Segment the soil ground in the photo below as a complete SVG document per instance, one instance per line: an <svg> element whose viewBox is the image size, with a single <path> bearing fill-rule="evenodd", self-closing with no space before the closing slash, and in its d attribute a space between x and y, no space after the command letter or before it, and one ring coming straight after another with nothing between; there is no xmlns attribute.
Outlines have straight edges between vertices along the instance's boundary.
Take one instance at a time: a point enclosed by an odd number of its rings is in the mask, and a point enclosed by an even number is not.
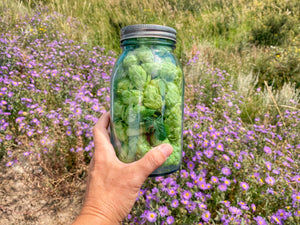
<svg viewBox="0 0 300 225"><path fill-rule="evenodd" d="M72 195L61 198L52 198L44 194L43 190L37 181L44 176L41 171L31 169L32 173L36 179L33 180L31 175L28 171L25 164L20 163L7 168L1 161L0 164L0 225L44 225L58 225L62 224L64 225L71 224L72 222L78 214L81 207L85 189L85 183L79 184L77 190L74 191Z"/></svg>

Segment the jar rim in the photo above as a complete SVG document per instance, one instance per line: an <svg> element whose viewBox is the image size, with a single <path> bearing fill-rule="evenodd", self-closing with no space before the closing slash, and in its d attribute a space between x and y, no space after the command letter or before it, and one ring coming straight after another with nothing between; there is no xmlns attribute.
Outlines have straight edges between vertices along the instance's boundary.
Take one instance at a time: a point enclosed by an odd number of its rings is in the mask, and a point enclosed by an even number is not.
<svg viewBox="0 0 300 225"><path fill-rule="evenodd" d="M121 31L121 38L120 42L121 42L127 39L143 37L149 37L162 38L172 40L176 42L176 33L177 33L175 29L168 26L159 25L155 24L136 24L134 25L130 25L122 28Z"/></svg>

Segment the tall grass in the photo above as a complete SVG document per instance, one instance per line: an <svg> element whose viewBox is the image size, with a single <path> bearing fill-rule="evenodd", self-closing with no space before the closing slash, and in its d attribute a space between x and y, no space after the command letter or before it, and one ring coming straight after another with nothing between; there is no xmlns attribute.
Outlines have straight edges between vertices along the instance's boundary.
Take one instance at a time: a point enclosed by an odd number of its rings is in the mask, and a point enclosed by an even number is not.
<svg viewBox="0 0 300 225"><path fill-rule="evenodd" d="M298 0L286 1L273 1L269 0L257 1L235 0L231 1L225 0L217 0L207 1L195 0L191 1L185 0L178 1L172 0L165 1L159 0L152 1L132 0L114 0L110 1L98 0L2 0L2 5L10 5L13 11L30 13L41 4L47 6L48 11L43 13L55 12L64 15L68 18L76 18L78 25L76 30L70 28L69 19L62 19L55 25L57 29L63 32L70 38L82 43L86 43L90 46L100 45L117 53L121 51L119 44L121 28L127 25L139 23L154 23L171 26L178 30L178 40L176 54L184 63L198 51L202 51L204 43L207 54L205 60L219 68L223 68L236 78L240 72L248 73L254 70L259 76L258 86L263 86L266 79L269 85L274 84L280 89L286 81L296 82L296 87L300 87L299 77L300 31L300 4ZM278 52L287 52L287 56L279 63L277 56ZM266 51L272 52L272 55L266 54Z"/></svg>

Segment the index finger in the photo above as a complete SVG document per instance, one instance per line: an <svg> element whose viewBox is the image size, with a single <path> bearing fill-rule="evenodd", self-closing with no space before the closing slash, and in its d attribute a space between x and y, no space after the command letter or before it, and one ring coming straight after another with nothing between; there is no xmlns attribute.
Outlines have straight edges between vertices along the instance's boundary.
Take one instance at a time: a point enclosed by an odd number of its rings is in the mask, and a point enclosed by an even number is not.
<svg viewBox="0 0 300 225"><path fill-rule="evenodd" d="M93 128L93 134L95 145L101 145L110 143L110 139L108 131L108 128L110 120L110 113L109 111L103 114L102 115L96 123L94 127Z"/></svg>

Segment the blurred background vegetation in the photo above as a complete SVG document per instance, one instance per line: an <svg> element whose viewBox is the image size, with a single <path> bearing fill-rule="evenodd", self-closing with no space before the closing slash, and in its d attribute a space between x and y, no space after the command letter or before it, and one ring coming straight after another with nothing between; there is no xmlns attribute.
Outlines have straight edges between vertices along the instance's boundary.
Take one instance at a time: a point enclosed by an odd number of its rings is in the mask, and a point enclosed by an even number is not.
<svg viewBox="0 0 300 225"><path fill-rule="evenodd" d="M66 20L61 20L56 24L52 24L53 29L65 33L71 39L79 43L87 43L88 47L101 46L108 51L121 52L119 44L121 27L132 24L145 23L168 25L175 28L178 33L178 40L176 54L183 64L199 52L200 60L227 71L232 76L237 79L241 73L247 74L251 73L258 77L257 87L263 87L265 82L277 89L281 89L285 83L290 82L294 84L296 88L300 88L300 0L213 0L209 1L195 0L114 0L107 1L103 0L1 0L0 7L8 6L14 12L15 17L26 13L30 15L41 5L46 6L40 13L46 15L58 13L65 15ZM70 21L75 19L78 25L76 31L70 27ZM13 21L17 18L11 18L11 29L15 29ZM6 12L1 10L0 15Z"/></svg>

